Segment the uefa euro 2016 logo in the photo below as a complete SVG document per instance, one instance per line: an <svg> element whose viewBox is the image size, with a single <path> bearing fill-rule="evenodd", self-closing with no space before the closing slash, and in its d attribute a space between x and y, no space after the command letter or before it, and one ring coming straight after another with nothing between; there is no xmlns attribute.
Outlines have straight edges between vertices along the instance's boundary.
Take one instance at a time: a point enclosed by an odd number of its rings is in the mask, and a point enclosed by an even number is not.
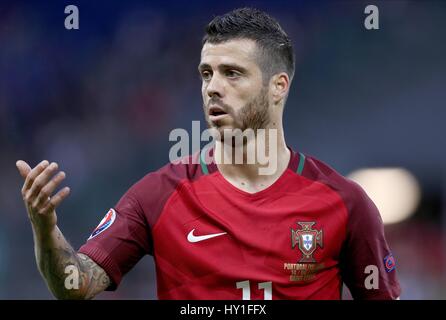
<svg viewBox="0 0 446 320"><path fill-rule="evenodd" d="M316 222L296 222L303 228L295 230L291 229L292 250L297 244L302 254L302 256L298 263L314 263L317 261L313 258L313 254L317 247L323 248L323 232L321 229L320 231L312 229L312 227Z"/></svg>

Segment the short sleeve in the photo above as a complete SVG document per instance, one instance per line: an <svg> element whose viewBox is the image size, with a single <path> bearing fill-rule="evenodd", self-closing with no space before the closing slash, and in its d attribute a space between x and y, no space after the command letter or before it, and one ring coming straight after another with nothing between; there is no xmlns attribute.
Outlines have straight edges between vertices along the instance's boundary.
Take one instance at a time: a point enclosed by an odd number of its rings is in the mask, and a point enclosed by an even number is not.
<svg viewBox="0 0 446 320"><path fill-rule="evenodd" d="M351 203L347 227L347 236L343 248L341 256L341 271L343 279L350 291L354 299L397 299L400 295L401 291L397 276L395 259L392 254L385 238L384 227L379 211L375 205L360 186L352 181ZM378 271L377 284L375 280L371 286L370 284L371 279L369 276Z"/></svg>
<svg viewBox="0 0 446 320"><path fill-rule="evenodd" d="M152 244L150 228L144 217L144 213L134 192L135 186L128 190L114 208L110 209L104 218L95 229L85 244L79 249L79 253L82 253L88 256L104 269L107 274L111 279L113 283L107 290L115 290L123 277L143 256L152 252Z"/></svg>

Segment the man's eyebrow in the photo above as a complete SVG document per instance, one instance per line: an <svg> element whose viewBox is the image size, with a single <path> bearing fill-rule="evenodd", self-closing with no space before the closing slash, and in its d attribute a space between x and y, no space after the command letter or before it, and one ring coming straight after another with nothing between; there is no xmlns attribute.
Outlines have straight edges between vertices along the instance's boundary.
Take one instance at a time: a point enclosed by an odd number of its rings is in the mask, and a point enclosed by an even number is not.
<svg viewBox="0 0 446 320"><path fill-rule="evenodd" d="M200 65L199 63L198 70L201 71L205 69L211 69L211 66L209 64L205 63L201 63Z"/></svg>
<svg viewBox="0 0 446 320"><path fill-rule="evenodd" d="M231 64L221 64L217 67L222 70L232 69L236 69L242 72L246 73L247 71L247 69L239 65L234 63L229 63ZM212 68L209 64L205 63L203 63L198 66L198 70L201 71L205 70L206 69L212 69Z"/></svg>
<svg viewBox="0 0 446 320"><path fill-rule="evenodd" d="M223 64L219 65L219 68L224 70L231 69L236 69L244 73L248 72L247 71L247 69L237 64L233 63L229 64Z"/></svg>

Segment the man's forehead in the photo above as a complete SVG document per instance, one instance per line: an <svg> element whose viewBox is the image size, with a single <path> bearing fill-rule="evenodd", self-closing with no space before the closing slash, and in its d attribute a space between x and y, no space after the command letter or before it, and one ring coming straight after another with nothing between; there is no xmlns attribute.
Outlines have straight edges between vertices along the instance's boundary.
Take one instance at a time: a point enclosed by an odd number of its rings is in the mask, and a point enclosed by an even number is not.
<svg viewBox="0 0 446 320"><path fill-rule="evenodd" d="M254 62L257 46L254 40L246 39L234 39L219 43L212 43L206 42L203 46L201 53L201 63L211 62L210 60L217 58L222 59L234 59L239 62L243 61L250 62Z"/></svg>

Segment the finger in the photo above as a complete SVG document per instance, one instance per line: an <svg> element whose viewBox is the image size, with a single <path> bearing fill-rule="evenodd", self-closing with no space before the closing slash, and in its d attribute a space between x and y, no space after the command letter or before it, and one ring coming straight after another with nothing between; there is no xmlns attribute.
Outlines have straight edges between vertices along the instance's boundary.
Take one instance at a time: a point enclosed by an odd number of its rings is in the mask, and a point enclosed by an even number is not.
<svg viewBox="0 0 446 320"><path fill-rule="evenodd" d="M57 163L53 162L36 177L31 187L28 191L26 197L30 200L37 196L43 187L44 187L54 174L57 171L58 167Z"/></svg>
<svg viewBox="0 0 446 320"><path fill-rule="evenodd" d="M38 208L40 207L47 202L49 197L51 197L51 196L60 183L65 179L65 174L62 170L44 186L33 203L33 207Z"/></svg>
<svg viewBox="0 0 446 320"><path fill-rule="evenodd" d="M40 163L34 168L30 171L26 177L24 185L22 189L22 194L29 190L31 187L33 183L35 178L46 168L49 164L47 160L45 160Z"/></svg>
<svg viewBox="0 0 446 320"><path fill-rule="evenodd" d="M16 163L16 166L21 176L25 179L31 170L31 168L26 162L22 160L18 160Z"/></svg>
<svg viewBox="0 0 446 320"><path fill-rule="evenodd" d="M69 194L70 192L70 188L68 187L64 187L66 188L61 189L57 194L53 196L49 202L40 212L40 213L44 213L52 211L56 209L61 203Z"/></svg>

